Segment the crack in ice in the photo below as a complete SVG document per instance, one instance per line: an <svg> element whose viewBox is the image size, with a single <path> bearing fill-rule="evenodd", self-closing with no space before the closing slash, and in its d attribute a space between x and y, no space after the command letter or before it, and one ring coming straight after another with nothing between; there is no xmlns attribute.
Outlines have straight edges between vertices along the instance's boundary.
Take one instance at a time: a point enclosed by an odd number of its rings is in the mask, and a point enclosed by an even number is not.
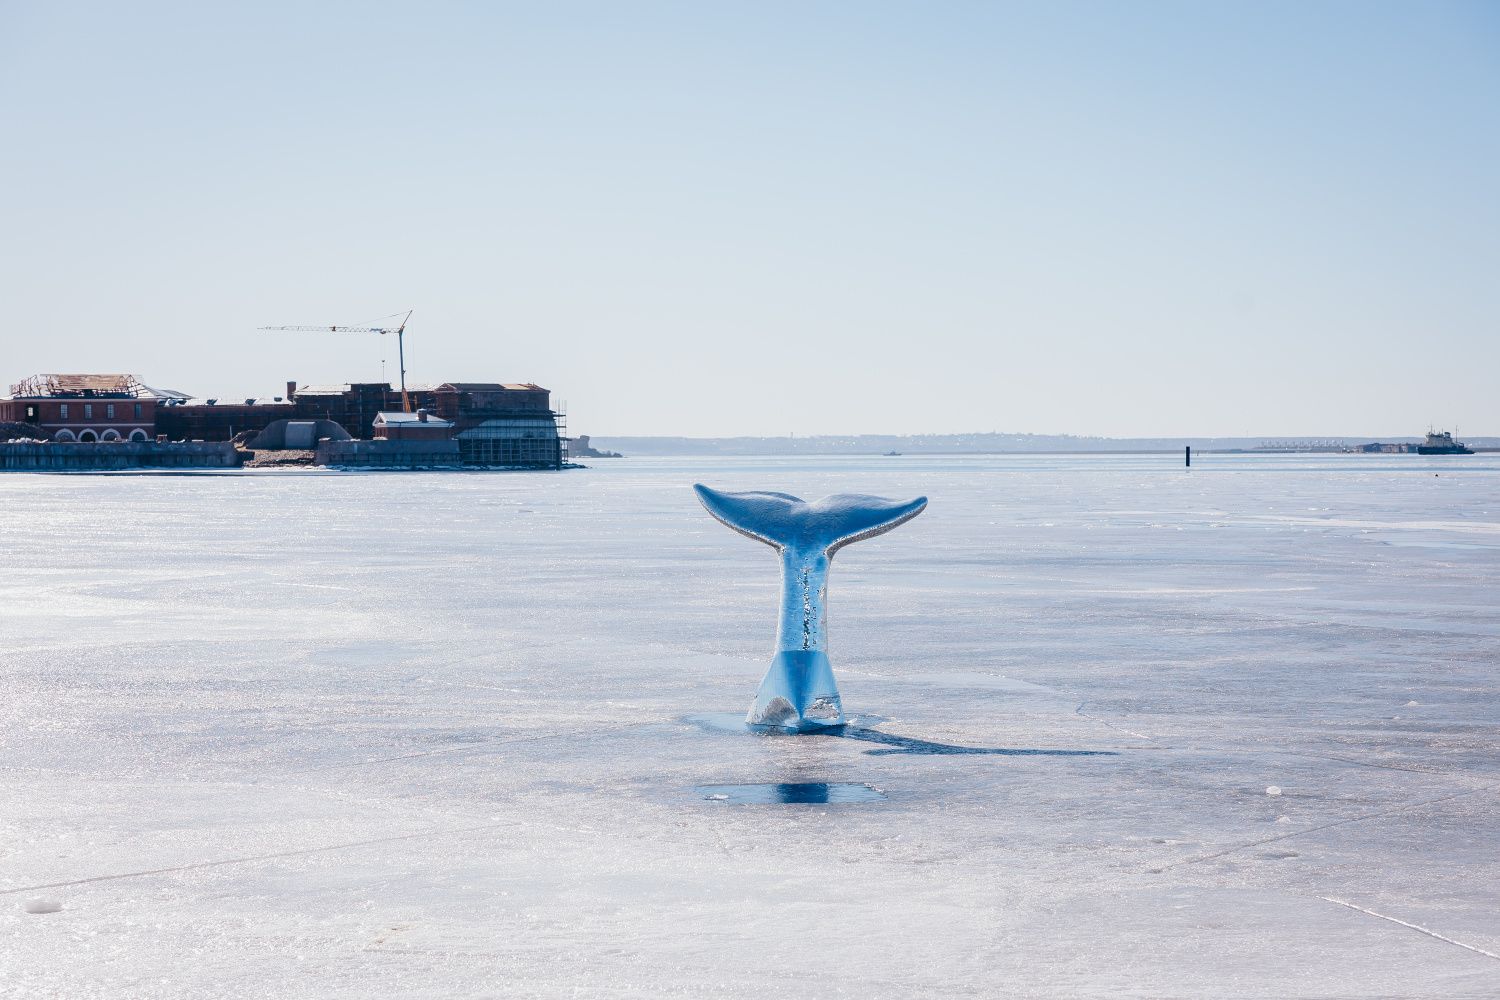
<svg viewBox="0 0 1500 1000"><path fill-rule="evenodd" d="M1500 961L1500 954L1459 941L1425 927L1365 908L1344 900L1320 895L1320 899L1414 930L1439 940Z"/></svg>
<svg viewBox="0 0 1500 1000"><path fill-rule="evenodd" d="M193 863L184 865L90 877L0 890L0 896L17 894L35 891L180 872L317 854L361 847L455 835L516 826L521 824L492 822L482 825L462 828L429 830L410 834L279 852Z"/></svg>

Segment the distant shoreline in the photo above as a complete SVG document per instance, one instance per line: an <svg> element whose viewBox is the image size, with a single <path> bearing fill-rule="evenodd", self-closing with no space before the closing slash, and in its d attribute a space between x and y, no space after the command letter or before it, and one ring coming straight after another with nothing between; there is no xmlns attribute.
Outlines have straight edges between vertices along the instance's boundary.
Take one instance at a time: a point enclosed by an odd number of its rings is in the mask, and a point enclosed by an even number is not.
<svg viewBox="0 0 1500 1000"><path fill-rule="evenodd" d="M592 435L593 445L629 456L718 457L858 456L883 457L946 455L1180 454L1188 447L1201 454L1287 455L1292 454L1366 454L1356 449L1368 444L1399 445L1421 443L1421 436L1328 436L1204 438L1083 438L1064 435L958 434L950 435L867 435L770 438L762 437L709 438ZM1465 437L1466 443L1477 452L1500 450L1500 437Z"/></svg>
<svg viewBox="0 0 1500 1000"><path fill-rule="evenodd" d="M825 452L637 452L620 458L869 458L943 458L1000 456L1019 457L1170 455L1183 457L1184 449L1090 449L1007 451L915 451L892 456L885 453L861 451ZM1348 451L1216 449L1193 447L1194 458L1203 455L1266 457L1313 456L1320 457L1379 458L1403 457L1418 458L1461 458L1470 456L1456 455L1420 455L1414 453ZM1471 448L1474 454L1500 454L1500 446Z"/></svg>

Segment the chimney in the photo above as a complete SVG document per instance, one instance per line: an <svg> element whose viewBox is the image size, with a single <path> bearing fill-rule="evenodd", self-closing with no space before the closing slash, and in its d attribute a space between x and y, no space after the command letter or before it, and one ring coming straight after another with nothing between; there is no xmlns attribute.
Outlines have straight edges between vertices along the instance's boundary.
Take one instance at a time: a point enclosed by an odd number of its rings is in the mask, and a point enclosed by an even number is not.
<svg viewBox="0 0 1500 1000"><path fill-rule="evenodd" d="M419 422L428 422L429 416L428 410L424 408L419 408L416 412Z"/></svg>
<svg viewBox="0 0 1500 1000"><path fill-rule="evenodd" d="M288 381L286 384L286 398L289 402L295 400L297 388L297 385L295 381Z"/></svg>

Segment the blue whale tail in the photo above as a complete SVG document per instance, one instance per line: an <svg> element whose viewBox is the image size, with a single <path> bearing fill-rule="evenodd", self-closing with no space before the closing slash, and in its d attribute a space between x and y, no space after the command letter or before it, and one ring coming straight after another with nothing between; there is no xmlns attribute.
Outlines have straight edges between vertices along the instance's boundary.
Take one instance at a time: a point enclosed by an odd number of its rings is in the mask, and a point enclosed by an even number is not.
<svg viewBox="0 0 1500 1000"><path fill-rule="evenodd" d="M842 724L845 720L832 668L824 649L827 573L832 557L841 547L884 533L917 516L927 505L925 496L905 501L858 495L836 495L810 503L788 494L769 492L726 493L698 484L693 487L708 512L731 529L777 549L781 556L783 593L776 654L747 716L747 723L805 730Z"/></svg>

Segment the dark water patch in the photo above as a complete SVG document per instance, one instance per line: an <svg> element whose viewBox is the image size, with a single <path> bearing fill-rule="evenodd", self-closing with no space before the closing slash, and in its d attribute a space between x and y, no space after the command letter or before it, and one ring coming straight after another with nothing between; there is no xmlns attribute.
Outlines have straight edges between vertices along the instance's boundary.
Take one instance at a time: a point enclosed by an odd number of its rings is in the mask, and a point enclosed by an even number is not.
<svg viewBox="0 0 1500 1000"><path fill-rule="evenodd" d="M803 782L799 783L760 783L698 786L695 790L709 800L748 804L830 804L872 802L886 800L886 794L866 783L837 783Z"/></svg>

